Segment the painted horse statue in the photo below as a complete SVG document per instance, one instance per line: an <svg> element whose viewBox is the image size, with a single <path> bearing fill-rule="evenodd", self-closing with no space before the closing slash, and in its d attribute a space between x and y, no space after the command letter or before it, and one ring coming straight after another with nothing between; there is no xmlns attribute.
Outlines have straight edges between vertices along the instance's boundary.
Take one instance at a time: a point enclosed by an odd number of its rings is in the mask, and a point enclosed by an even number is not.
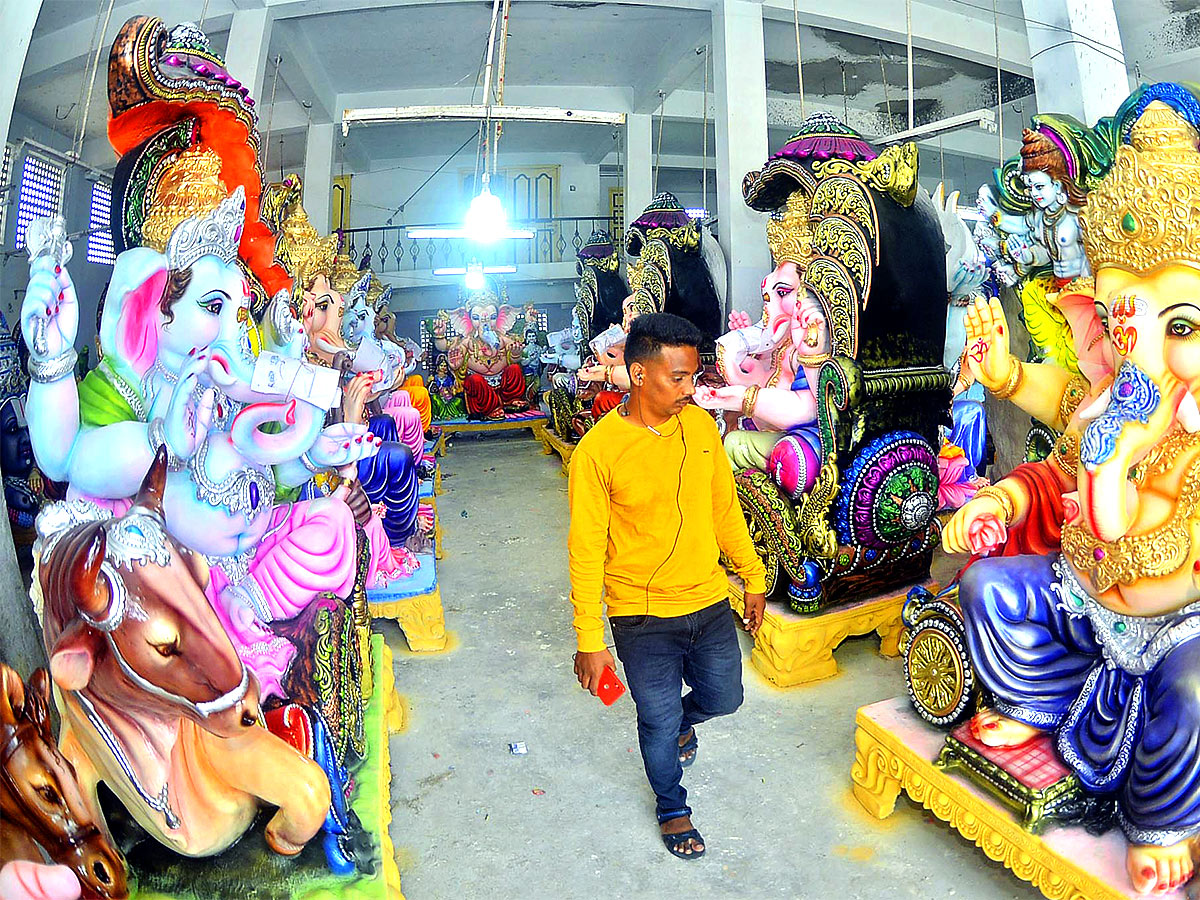
<svg viewBox="0 0 1200 900"><path fill-rule="evenodd" d="M50 890L50 881L65 881L65 896L80 897L81 886L86 897L104 900L124 900L128 895L125 863L100 828L91 807L85 803L73 770L60 751L51 730L50 713L51 694L50 679L45 669L35 670L26 687L14 670L0 662L0 867L19 860L39 864L39 869L20 875L28 894L33 894L31 882L47 881L41 892L51 900L59 892ZM43 853L53 863L66 869L67 878L43 871ZM0 897L17 897L17 890L6 891L0 876ZM22 866L10 875L15 880Z"/></svg>
<svg viewBox="0 0 1200 900"><path fill-rule="evenodd" d="M1109 171L1090 192L1080 215L1089 267L1095 273L1094 310L1115 371L1089 387L1049 462L1022 466L962 508L945 528L943 543L950 552L1003 553L971 564L959 584L959 600L974 674L995 700L970 721L977 739L990 746L1015 746L1048 731L1060 755L1087 790L1113 798L1119 823L1128 841L1126 864L1132 886L1140 893L1164 893L1182 887L1194 874L1193 844L1200 833L1200 763L1193 749L1200 735L1198 619L1200 556L1194 525L1200 500L1200 367L1193 343L1200 330L1200 312L1192 301L1200 287L1200 251L1193 219L1200 202L1200 98L1184 85L1160 84L1141 88L1118 111L1116 132L1124 137ZM1052 393L1041 375L1016 362L1009 377L1012 397Z"/></svg>
<svg viewBox="0 0 1200 900"><path fill-rule="evenodd" d="M323 825L331 803L329 784L322 769L260 726L258 682L240 659L206 595L209 568L201 555L184 549L168 533L163 505L169 453L162 447L129 511L122 518L85 501L65 501L48 506L38 518L38 590L51 673L60 693L63 728L59 747L73 766L94 819L101 822L96 788L103 781L151 836L182 855L207 857L225 850L249 828L263 804L279 807L266 825L266 841L278 854L296 855Z"/></svg>

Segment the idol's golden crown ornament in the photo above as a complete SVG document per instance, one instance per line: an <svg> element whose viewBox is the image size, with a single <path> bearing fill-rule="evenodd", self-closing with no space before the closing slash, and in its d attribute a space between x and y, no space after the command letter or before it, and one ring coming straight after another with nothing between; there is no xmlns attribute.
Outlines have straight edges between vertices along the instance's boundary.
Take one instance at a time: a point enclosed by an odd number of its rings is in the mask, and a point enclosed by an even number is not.
<svg viewBox="0 0 1200 900"><path fill-rule="evenodd" d="M167 168L155 183L153 198L149 204L150 212L142 225L143 244L160 252L164 251L172 234L180 223L187 219L209 213L230 196L220 177L222 163L218 154L211 150L194 147L181 153L171 161L163 163Z"/></svg>
<svg viewBox="0 0 1200 900"><path fill-rule="evenodd" d="M796 190L790 194L784 207L776 212L767 223L767 236L772 258L776 266L786 262L793 262L802 271L814 258L810 220L810 206L809 199L802 190Z"/></svg>
<svg viewBox="0 0 1200 900"><path fill-rule="evenodd" d="M1107 176L1088 196L1087 206L1080 215L1085 247L1093 271L1109 266L1144 275L1167 264L1187 264L1200 268L1200 153L1200 133L1167 105L1157 100L1148 105L1131 130L1130 143L1119 148L1116 160Z"/></svg>
<svg viewBox="0 0 1200 900"><path fill-rule="evenodd" d="M316 278L322 275L332 280L338 243L336 236L322 238L310 222L302 205L297 201L288 208L282 222L276 249L276 257L292 277L297 289L307 290L311 288Z"/></svg>
<svg viewBox="0 0 1200 900"><path fill-rule="evenodd" d="M211 212L186 219L174 228L164 250L170 266L173 270L185 270L203 256L216 256L228 265L238 260L238 249L243 231L246 205L243 187L238 186L232 195L223 201Z"/></svg>

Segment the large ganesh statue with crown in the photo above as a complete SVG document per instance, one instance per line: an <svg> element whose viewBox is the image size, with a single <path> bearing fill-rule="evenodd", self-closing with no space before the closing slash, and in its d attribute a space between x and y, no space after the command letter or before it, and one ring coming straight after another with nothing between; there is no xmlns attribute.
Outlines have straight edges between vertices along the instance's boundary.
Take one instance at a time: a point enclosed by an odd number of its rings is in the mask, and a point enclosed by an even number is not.
<svg viewBox="0 0 1200 900"><path fill-rule="evenodd" d="M109 64L110 141L120 157L114 178L112 228L118 255L99 321L100 364L78 384L74 376L80 303L69 270L72 251L62 220L36 220L29 225L30 278L20 314L31 379L25 407L34 457L48 478L69 483L67 500L47 506L38 517L33 590L64 726L62 751L78 773L85 802L104 829L98 786L102 781L148 836L184 857L219 855L251 830L262 806L278 807L265 827L266 845L280 855L297 856L316 838L326 858L318 877L374 876L384 835L366 833L353 809L357 791L349 773L366 751L363 701L372 694L372 657L365 589L406 576L375 510L353 478L354 469L385 449L364 423L330 420L338 381L304 360L308 341L301 320L309 298L295 297L288 271L276 263L276 238L259 212L262 184L253 104L196 27L138 16L119 29ZM329 496L306 488L341 476L342 486Z"/></svg>
<svg viewBox="0 0 1200 900"><path fill-rule="evenodd" d="M423 323L437 353L444 360L454 382L450 397L461 397L468 420L502 420L507 413L524 412L530 408L536 395L539 382L538 376L527 377L522 365L526 344L524 337L527 324L533 324L535 314L532 306L519 307L508 304L506 289L501 284L497 290L489 286L468 292L464 305L452 310L442 310L434 318Z"/></svg>
<svg viewBox="0 0 1200 900"><path fill-rule="evenodd" d="M768 593L789 599L794 610L807 611L926 578L938 532L933 516L937 504L939 427L948 423L950 375L942 364L946 311L934 298L946 296L945 251L933 201L917 187L917 149L910 144L878 152L851 129L826 114L812 117L762 168L745 177L742 190L750 207L771 213L767 234L776 268L763 280L763 317L757 324L735 313L731 331L717 341L717 365L725 386L697 388L698 405L739 415L742 426L726 433L725 444L752 536L766 564Z"/></svg>
<svg viewBox="0 0 1200 900"><path fill-rule="evenodd" d="M1080 238L1095 282L1072 287L1091 298L1091 321L1080 311L1071 328L1085 332L1095 369L1068 397L1069 371L1058 375L1011 358L1005 376L1013 400L1048 405L1062 397L1061 436L1048 460L1024 464L966 504L947 524L942 538L947 550L976 554L958 581L957 598L918 598L904 641L943 671L949 665L966 676L947 693L921 667L908 664L910 692L922 717L938 725L960 724L951 740L977 744L982 756L1027 746L1058 754L1090 803L1125 832L1127 874L1136 892L1165 894L1182 887L1193 875L1196 836L1200 834L1200 768L1194 748L1200 734L1200 618L1200 559L1195 526L1200 505L1200 308L1193 302L1200 284L1200 87L1164 83L1141 88L1097 128L1096 144L1113 136L1112 164L1098 172L1079 214ZM1003 318L983 316L975 340L993 343L1002 337ZM933 632L958 636L936 653ZM992 354L981 349L982 369Z"/></svg>

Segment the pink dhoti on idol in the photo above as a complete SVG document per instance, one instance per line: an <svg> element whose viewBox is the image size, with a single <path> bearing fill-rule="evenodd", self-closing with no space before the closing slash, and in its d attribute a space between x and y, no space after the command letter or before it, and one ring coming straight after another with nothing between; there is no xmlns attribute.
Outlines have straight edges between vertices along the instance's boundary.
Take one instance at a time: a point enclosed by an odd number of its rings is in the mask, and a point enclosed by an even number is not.
<svg viewBox="0 0 1200 900"><path fill-rule="evenodd" d="M297 649L290 642L274 634L267 622L294 618L322 592L346 598L353 589L356 565L355 533L352 513L345 503L331 498L274 507L267 529L243 574L239 557L213 561L207 595L239 653L259 681L262 695L286 696L280 684Z"/></svg>

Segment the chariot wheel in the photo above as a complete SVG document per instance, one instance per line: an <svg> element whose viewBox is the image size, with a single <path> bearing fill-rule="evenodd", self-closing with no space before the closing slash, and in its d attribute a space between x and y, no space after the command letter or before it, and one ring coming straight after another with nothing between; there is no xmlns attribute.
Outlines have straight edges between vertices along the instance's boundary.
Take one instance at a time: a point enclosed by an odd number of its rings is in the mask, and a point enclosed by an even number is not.
<svg viewBox="0 0 1200 900"><path fill-rule="evenodd" d="M904 656L905 683L911 702L920 716L931 724L941 727L953 726L967 718L973 708L976 691L975 675L966 650L965 640L960 630L943 618L931 617L919 623L911 633Z"/></svg>

